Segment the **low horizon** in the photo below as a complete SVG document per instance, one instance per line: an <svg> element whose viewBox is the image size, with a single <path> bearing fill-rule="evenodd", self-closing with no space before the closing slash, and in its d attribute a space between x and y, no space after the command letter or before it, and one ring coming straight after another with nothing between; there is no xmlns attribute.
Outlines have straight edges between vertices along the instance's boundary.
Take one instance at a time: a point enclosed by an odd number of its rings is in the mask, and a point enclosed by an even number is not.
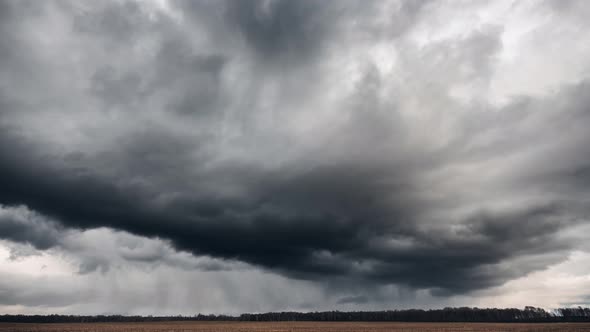
<svg viewBox="0 0 590 332"><path fill-rule="evenodd" d="M151 315L132 315L110 314L88 315L58 315L54 314L40 315L0 315L0 329L4 323L16 323L43 324L50 323L59 324L86 323L90 324L103 323L160 323L183 322L323 322L427 322L450 323L454 322L495 323L590 323L590 308L559 308L548 311L542 308L528 306L523 309L511 308L487 308L467 307L431 309L403 309L372 311L325 311L303 312L291 311L256 313L226 314L210 314L196 313L192 315L169 315L165 316Z"/></svg>
<svg viewBox="0 0 590 332"><path fill-rule="evenodd" d="M400 311L411 311L415 310L420 311L435 311L461 309L490 310L503 310L514 309L522 311L529 310L543 310L549 314L561 309L578 309L580 308L590 310L588 307L576 306L557 308L545 308L529 305L521 308L511 307L484 307L472 306L450 307L415 308L398 308L392 307L387 309L377 310L352 310L348 311L334 310L323 310L303 311L289 310L277 311L255 312L249 312L229 313L219 312L215 313L211 312L197 312L192 314L184 315L177 314L167 315L144 314L138 315L132 315L121 313L112 312L112 313L107 312L90 314L58 314L54 313L40 314L10 314L0 313L0 316L16 316L20 315L25 316L78 316L76 317L86 316L90 317L95 316L99 316L150 317L193 317L197 315L212 316L225 316L238 317L241 315L251 315L275 313L298 313L305 314L312 313L335 312L349 313L356 312L377 312Z"/></svg>
<svg viewBox="0 0 590 332"><path fill-rule="evenodd" d="M502 308L590 308L590 0L77 0L0 0L0 315L90 315L103 312L131 315L188 315L195 313L358 311L475 307Z"/></svg>

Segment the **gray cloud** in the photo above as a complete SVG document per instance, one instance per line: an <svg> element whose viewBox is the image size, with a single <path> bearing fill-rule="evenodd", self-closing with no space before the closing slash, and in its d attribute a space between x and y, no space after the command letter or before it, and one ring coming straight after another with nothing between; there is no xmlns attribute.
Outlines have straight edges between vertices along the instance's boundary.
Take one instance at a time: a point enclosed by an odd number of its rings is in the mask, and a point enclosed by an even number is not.
<svg viewBox="0 0 590 332"><path fill-rule="evenodd" d="M508 99L502 103L490 100L506 48L509 25L479 24L461 35L424 37L431 21L460 10L450 3L377 2L363 8L356 2L294 2L288 1L192 2L172 1L165 9L149 3L100 4L48 3L30 11L13 2L3 3L10 14L0 33L12 37L2 42L2 53L28 49L29 58L8 57L0 63L0 71L19 78L10 85L0 77L0 203L7 208L0 218L0 238L32 244L37 249L59 248L67 252L80 251L79 273L107 272L115 264L162 264L189 270L231 270L244 264L292 278L341 285L362 284L367 289L392 285L444 295L464 294L493 287L561 261L588 239L569 236L568 230L587 223L588 185L588 84L584 75L575 83L559 84L554 92ZM107 229L150 238L142 245L123 239L117 252L102 252L92 245L92 237ZM365 295L338 295L340 305L370 301ZM41 40L30 33L45 26L59 37ZM34 79L24 74L29 64L36 69ZM17 20L19 15L40 20Z"/></svg>
<svg viewBox="0 0 590 332"><path fill-rule="evenodd" d="M322 42L326 40L327 26L330 22L331 17L326 15L326 11L329 7L315 1L300 1L296 2L288 1L255 1L231 2L226 3L229 22L235 22L235 27L251 48L265 60L280 57L290 57L297 58L310 56L320 48Z"/></svg>
<svg viewBox="0 0 590 332"><path fill-rule="evenodd" d="M176 251L169 242L157 238L149 239L105 228L101 228L84 231L65 229L59 224L30 210L22 205L18 207L0 207L0 239L8 240L7 244L10 251L10 259L17 260L39 254L44 251L49 251L67 256L76 267L79 274L89 274L97 271L104 274L112 268L118 268L123 265L135 265L139 268L150 269L160 265L169 266L188 271L224 271L245 269L247 266L238 262L220 260L205 256L195 257L188 252Z"/></svg>
<svg viewBox="0 0 590 332"><path fill-rule="evenodd" d="M515 276L483 270L482 266L499 263L514 256L564 250L571 246L566 243L555 243L553 234L583 216L569 215L579 210L574 204L567 205L569 209L553 204L521 208L513 213L489 212L466 219L447 220L444 227L425 223L431 216L420 214L430 204L412 184L404 184L416 175L407 169L396 170L383 164L377 168L368 164L314 168L309 171L287 170L251 174L247 183L233 182L249 198L235 197L204 198L206 191L180 192L163 201L163 187L155 187L139 182L104 178L88 170L82 173L61 168L61 161L38 168L27 169L26 165L39 165L38 159L20 161L4 153L3 188L2 198L9 203L26 203L29 207L50 215L70 227L90 228L107 226L151 237L157 236L170 239L177 248L224 258L241 260L273 269L301 278L349 277L388 282L396 282L418 287L463 291L496 285ZM215 169L208 178L232 178L249 173L233 166L226 170ZM37 189L33 196L24 190L24 185L32 179L39 179L33 184ZM11 147L25 144L6 137L2 142L12 142ZM134 165L129 168L143 174L142 165ZM95 270L99 263L95 261L83 269ZM152 154L158 146L151 144L148 150ZM22 151L34 151L31 147L23 146ZM150 179L150 173L145 173L145 179Z"/></svg>
<svg viewBox="0 0 590 332"><path fill-rule="evenodd" d="M24 207L11 208L5 209L0 206L0 235L2 238L17 242L21 242L29 244L36 248L41 250L50 248L56 245L59 241L60 234L59 226L44 219L40 216L30 211Z"/></svg>

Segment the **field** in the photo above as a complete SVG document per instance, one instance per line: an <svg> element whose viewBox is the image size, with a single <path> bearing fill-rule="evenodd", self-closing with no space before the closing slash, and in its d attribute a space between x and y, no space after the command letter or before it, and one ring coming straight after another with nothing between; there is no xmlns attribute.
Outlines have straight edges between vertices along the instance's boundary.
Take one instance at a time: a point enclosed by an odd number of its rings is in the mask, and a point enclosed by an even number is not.
<svg viewBox="0 0 590 332"><path fill-rule="evenodd" d="M491 323L379 323L373 322L369 323L359 322L266 322L262 323L252 322L164 322L160 323L99 323L77 324L34 324L12 323L0 323L0 332L135 332L384 332L388 331L395 332L526 332L560 332L564 331L583 332L590 332L590 323L511 324Z"/></svg>

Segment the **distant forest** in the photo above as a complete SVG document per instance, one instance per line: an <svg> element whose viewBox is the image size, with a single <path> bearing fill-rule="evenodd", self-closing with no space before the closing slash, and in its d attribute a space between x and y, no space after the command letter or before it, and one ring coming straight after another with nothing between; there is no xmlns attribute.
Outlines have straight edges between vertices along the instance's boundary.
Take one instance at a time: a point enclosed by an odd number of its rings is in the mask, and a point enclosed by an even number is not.
<svg viewBox="0 0 590 332"><path fill-rule="evenodd" d="M243 314L238 316L218 315L204 315L200 314L192 316L134 316L112 315L83 316L71 315L0 315L0 322L43 323L85 323L108 322L151 322L174 321L344 321L419 322L590 322L590 308L561 308L550 311L528 306L523 309L472 308L466 307L425 310L417 309L377 311L359 311L349 312L335 311L313 312L279 312L248 314Z"/></svg>

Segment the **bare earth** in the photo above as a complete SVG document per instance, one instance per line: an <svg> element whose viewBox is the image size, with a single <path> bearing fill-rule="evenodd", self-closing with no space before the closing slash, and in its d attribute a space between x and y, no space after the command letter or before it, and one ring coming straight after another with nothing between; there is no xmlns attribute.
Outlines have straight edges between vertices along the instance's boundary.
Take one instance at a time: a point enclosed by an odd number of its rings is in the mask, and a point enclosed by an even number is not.
<svg viewBox="0 0 590 332"><path fill-rule="evenodd" d="M530 324L474 323L420 323L336 322L205 322L162 322L160 323L99 323L77 324L34 324L0 323L0 332L135 332L383 332L387 331L398 332L412 332L416 331L431 332L536 332L559 332L563 331L584 332L590 332L590 323L558 323L544 324L540 323Z"/></svg>

